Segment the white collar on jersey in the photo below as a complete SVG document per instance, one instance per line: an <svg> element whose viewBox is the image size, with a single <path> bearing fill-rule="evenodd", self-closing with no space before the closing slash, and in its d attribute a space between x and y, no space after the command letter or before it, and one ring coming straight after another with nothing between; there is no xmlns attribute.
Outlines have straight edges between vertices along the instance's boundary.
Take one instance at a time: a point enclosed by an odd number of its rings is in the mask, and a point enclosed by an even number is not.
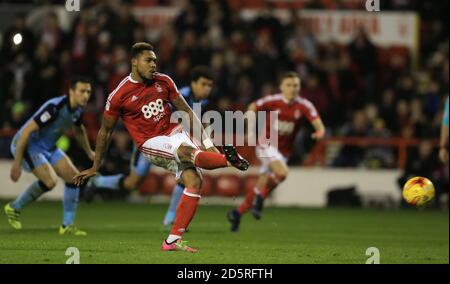
<svg viewBox="0 0 450 284"><path fill-rule="evenodd" d="M280 96L283 101L284 102L289 105L293 103L298 99L296 98L295 98L290 102L286 99L282 93L277 94Z"/></svg>
<svg viewBox="0 0 450 284"><path fill-rule="evenodd" d="M140 83L137 81L132 79L131 74L131 72L128 77L129 77L129 80L133 83Z"/></svg>

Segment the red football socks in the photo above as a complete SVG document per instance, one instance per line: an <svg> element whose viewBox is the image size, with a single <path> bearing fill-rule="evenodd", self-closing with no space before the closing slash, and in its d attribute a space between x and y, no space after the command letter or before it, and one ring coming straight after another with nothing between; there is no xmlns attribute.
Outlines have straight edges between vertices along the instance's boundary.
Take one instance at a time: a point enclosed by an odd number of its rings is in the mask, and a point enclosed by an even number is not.
<svg viewBox="0 0 450 284"><path fill-rule="evenodd" d="M199 203L200 195L197 194L198 190L186 188L181 197L176 213L176 217L170 233L171 235L175 235L182 236L185 231L188 227L195 213Z"/></svg>
<svg viewBox="0 0 450 284"><path fill-rule="evenodd" d="M241 205L237 208L238 213L242 215L243 214L247 212L253 205L253 201L255 196L255 189L251 189L247 191L245 198Z"/></svg>
<svg viewBox="0 0 450 284"><path fill-rule="evenodd" d="M268 176L268 179L266 185L261 189L259 194L260 194L263 199L267 198L271 191L275 189L285 178L286 177L278 176L274 175L276 174L272 174ZM256 193L255 192L256 188L255 188L248 191L247 192L244 200L241 204L237 209L237 210L241 215L246 213L253 205L253 201Z"/></svg>
<svg viewBox="0 0 450 284"><path fill-rule="evenodd" d="M276 179L275 179L273 174L272 174L268 176L267 181L265 185L261 190L261 192L260 194L263 199L267 198L267 197L272 190L275 189L278 184L279 184Z"/></svg>
<svg viewBox="0 0 450 284"><path fill-rule="evenodd" d="M279 184L285 180L285 176L279 176L275 174L272 174L268 176L268 177L266 185L262 189L260 194L263 199L267 198L271 191L275 189Z"/></svg>
<svg viewBox="0 0 450 284"><path fill-rule="evenodd" d="M195 155L195 159L194 163L196 167L199 167L205 169L215 169L225 167L229 166L226 158L225 155L218 153L212 152L198 151Z"/></svg>

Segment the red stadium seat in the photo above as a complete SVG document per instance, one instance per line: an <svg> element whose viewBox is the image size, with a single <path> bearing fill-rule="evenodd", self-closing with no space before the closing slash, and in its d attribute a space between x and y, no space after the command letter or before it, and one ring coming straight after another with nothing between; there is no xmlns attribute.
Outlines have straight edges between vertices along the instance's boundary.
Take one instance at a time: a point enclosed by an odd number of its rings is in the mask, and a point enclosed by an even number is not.
<svg viewBox="0 0 450 284"><path fill-rule="evenodd" d="M159 193L161 188L160 186L161 184L161 177L158 175L154 173L149 173L151 174L147 175L142 183L139 187L139 192L143 195L147 195Z"/></svg>
<svg viewBox="0 0 450 284"><path fill-rule="evenodd" d="M225 196L229 197L236 196L240 195L241 184L241 180L238 176L229 174L223 174L225 175L220 175L216 180L216 193L221 196Z"/></svg>

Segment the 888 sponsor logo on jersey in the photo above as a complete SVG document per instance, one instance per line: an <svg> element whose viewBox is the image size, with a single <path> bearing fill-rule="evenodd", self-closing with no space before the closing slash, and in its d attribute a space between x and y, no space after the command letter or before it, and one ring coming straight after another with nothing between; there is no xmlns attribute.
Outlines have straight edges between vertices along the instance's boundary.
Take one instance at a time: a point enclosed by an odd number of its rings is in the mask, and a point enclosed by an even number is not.
<svg viewBox="0 0 450 284"><path fill-rule="evenodd" d="M295 123L287 121L277 120L274 125L274 129L281 135L289 135L293 132L295 127Z"/></svg>
<svg viewBox="0 0 450 284"><path fill-rule="evenodd" d="M143 113L145 118L148 119L152 118L156 121L159 121L164 115L164 106L163 101L162 99L158 99L155 101L153 101L148 104L144 105L141 109L142 113Z"/></svg>

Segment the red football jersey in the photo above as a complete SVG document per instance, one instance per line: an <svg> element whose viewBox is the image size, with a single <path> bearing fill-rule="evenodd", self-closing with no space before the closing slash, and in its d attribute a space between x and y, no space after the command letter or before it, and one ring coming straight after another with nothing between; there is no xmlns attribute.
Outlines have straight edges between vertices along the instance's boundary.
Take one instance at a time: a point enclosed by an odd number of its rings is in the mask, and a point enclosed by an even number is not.
<svg viewBox="0 0 450 284"><path fill-rule="evenodd" d="M293 143L296 135L299 130L301 124L302 118L305 117L311 122L316 119L321 118L313 104L305 98L297 97L290 103L284 98L282 94L276 94L274 95L266 96L256 101L256 107L257 111L276 111L278 114L278 122L272 125L270 122L270 118L269 113L266 114L265 131L262 135L270 133L271 127L275 127L275 130L278 135L278 150L287 158L292 154L294 146Z"/></svg>
<svg viewBox="0 0 450 284"><path fill-rule="evenodd" d="M105 115L122 118L124 124L136 145L139 149L148 139L158 136L171 134L169 133L180 124L176 123L171 123L170 119L172 112L170 104L171 100L181 95L172 79L169 76L159 73L154 72L153 79L149 84L144 84L134 80L129 76L122 80L113 92L109 96L107 100L104 112Z"/></svg>

